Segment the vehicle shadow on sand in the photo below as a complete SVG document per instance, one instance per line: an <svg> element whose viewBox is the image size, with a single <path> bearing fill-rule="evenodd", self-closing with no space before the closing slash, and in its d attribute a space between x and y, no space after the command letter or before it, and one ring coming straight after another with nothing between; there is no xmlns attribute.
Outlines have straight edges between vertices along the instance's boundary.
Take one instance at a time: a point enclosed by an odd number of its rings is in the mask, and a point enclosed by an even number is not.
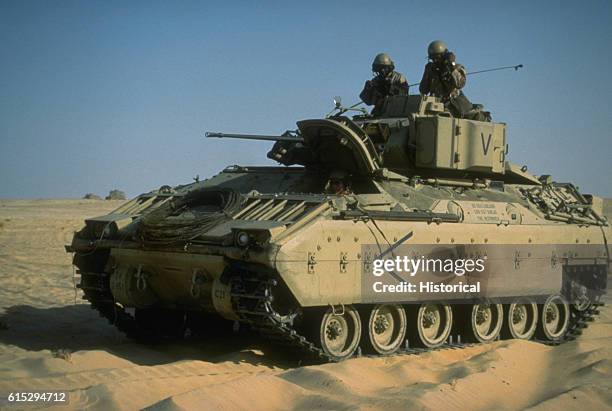
<svg viewBox="0 0 612 411"><path fill-rule="evenodd" d="M246 363L271 367L288 368L300 365L297 358L290 353L273 346L254 335L240 331L223 336L213 335L209 337L199 336L191 336L181 340L145 343L133 342L84 303L76 305L42 308L25 305L12 306L4 310L0 316L0 344L12 345L28 351L50 350L55 353L68 353L91 350L103 350L139 365L159 365L184 360L196 360L217 363L223 362Z"/></svg>

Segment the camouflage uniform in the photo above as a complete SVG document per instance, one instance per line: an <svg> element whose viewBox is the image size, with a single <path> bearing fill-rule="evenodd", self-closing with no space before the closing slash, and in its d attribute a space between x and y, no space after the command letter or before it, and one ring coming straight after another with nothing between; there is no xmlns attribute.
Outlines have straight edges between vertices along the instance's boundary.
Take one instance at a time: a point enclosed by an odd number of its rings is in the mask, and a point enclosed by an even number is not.
<svg viewBox="0 0 612 411"><path fill-rule="evenodd" d="M436 96L440 98L446 103L457 97L461 94L460 90L466 85L466 70L462 65L455 62L455 57L453 53L449 53L441 62L430 62L426 65L419 88L421 94Z"/></svg>
<svg viewBox="0 0 612 411"><path fill-rule="evenodd" d="M386 96L393 95L408 95L408 84L406 79L402 74L395 71L393 71L385 77L377 76L371 80L366 81L363 91L360 93L360 97L367 105L379 105Z"/></svg>
<svg viewBox="0 0 612 411"><path fill-rule="evenodd" d="M376 75L373 79L366 82L360 96L361 100L368 105L373 105L375 106L372 112L374 115L378 114L382 111L383 105L387 96L400 95L408 95L408 83L405 77L400 73L394 71L395 65L387 53L379 53L375 58L372 64L372 70Z"/></svg>

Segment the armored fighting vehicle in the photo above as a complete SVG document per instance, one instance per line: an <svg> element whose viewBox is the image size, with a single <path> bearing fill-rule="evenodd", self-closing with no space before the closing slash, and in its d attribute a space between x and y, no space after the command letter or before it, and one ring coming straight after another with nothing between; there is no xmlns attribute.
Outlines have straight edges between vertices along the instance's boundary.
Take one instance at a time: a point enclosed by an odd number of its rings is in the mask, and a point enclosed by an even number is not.
<svg viewBox="0 0 612 411"><path fill-rule="evenodd" d="M487 342L501 338L536 339L553 345L576 337L597 313L606 289L610 263L610 227L602 212L602 199L582 193L573 184L553 182L550 176L535 176L506 160L508 149L506 124L454 118L437 98L413 95L389 97L379 117L360 112L351 118L341 104L325 118L297 121L297 130L278 136L240 135L209 133L209 137L232 137L275 141L268 156L283 165L265 167L231 166L211 178L176 187L164 186L128 201L108 215L87 219L84 228L75 234L67 250L73 254L85 300L129 336L148 339L184 336L186 329L204 333L226 320L274 341L326 360L343 360L359 352L386 355L414 347L430 349L446 345L453 336L462 341ZM460 274L437 268L407 275L391 267L381 276L373 275L374 264L405 257L423 261L439 256L452 260L485 259L484 269ZM440 284L473 286L460 292L433 289ZM419 283L415 292L398 284Z"/></svg>

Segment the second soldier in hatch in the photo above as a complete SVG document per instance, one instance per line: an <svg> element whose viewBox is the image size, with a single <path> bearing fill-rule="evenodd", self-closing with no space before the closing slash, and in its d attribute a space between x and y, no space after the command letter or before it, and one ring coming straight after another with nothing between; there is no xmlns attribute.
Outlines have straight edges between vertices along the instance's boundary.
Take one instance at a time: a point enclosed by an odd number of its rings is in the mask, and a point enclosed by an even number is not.
<svg viewBox="0 0 612 411"><path fill-rule="evenodd" d="M466 72L464 67L456 62L455 54L448 50L446 46L442 41L437 40L430 43L428 47L428 55L429 61L425 67L422 79L419 88L420 93L424 95L432 95L440 98L446 104L450 103L461 95L461 89L466 85Z"/></svg>
<svg viewBox="0 0 612 411"><path fill-rule="evenodd" d="M372 64L372 70L374 74L374 79L366 81L360 96L361 100L368 105L375 105L372 114L375 115L380 114L386 97L394 95L408 95L408 83L404 75L395 71L395 66L389 55L385 53L380 53L375 58Z"/></svg>
<svg viewBox="0 0 612 411"><path fill-rule="evenodd" d="M461 118L467 118L482 121L491 121L490 113L481 110L482 106L479 105L475 106L466 97L461 90L466 84L467 73L464 67L456 62L456 58L454 53L448 50L447 46L440 40L435 40L428 45L428 55L429 61L425 67L422 79L420 83L419 90L421 94L439 97L449 111L455 116Z"/></svg>

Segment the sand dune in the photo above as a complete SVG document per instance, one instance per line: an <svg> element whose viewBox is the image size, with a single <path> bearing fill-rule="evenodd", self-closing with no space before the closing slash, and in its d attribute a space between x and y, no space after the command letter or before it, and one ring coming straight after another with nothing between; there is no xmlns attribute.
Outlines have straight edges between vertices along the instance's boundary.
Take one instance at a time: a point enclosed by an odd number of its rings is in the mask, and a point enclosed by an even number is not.
<svg viewBox="0 0 612 411"><path fill-rule="evenodd" d="M612 409L612 308L603 308L598 321L593 323L578 340L554 347L523 341L503 341L460 349L447 349L416 355L401 355L384 358L356 358L337 364L299 366L296 358L255 338L241 336L229 339L198 340L145 346L132 343L89 308L75 290L70 256L64 252L63 245L70 242L72 232L80 227L84 218L105 213L118 206L117 202L89 200L57 200L11 201L0 201L0 393L34 390L68 390L70 395L69 409L92 409L96 410L149 408L157 410L216 409L367 409L538 409Z"/></svg>

